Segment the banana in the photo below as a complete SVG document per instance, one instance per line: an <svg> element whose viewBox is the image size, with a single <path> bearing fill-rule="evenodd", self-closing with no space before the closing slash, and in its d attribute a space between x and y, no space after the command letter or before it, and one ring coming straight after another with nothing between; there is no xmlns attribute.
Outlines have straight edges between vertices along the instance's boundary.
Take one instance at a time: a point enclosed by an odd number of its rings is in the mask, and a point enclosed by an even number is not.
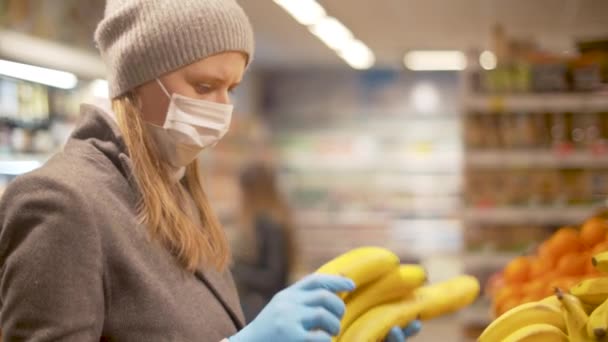
<svg viewBox="0 0 608 342"><path fill-rule="evenodd" d="M416 300L425 302L425 306L419 315L420 319L427 320L440 316L454 312L467 306L477 299L480 291L480 285L478 280L474 277L466 275L462 275L437 284L418 288L413 292Z"/></svg>
<svg viewBox="0 0 608 342"><path fill-rule="evenodd" d="M552 295L538 301L541 303L550 305L556 308L561 310L561 303L559 299L554 295Z"/></svg>
<svg viewBox="0 0 608 342"><path fill-rule="evenodd" d="M562 342L568 342L569 340L562 330L550 324L536 323L538 324L531 324L518 329L514 332L504 339L494 340L492 341L513 342Z"/></svg>
<svg viewBox="0 0 608 342"><path fill-rule="evenodd" d="M596 254L592 259L593 266L598 270L604 272L608 272L608 252L601 252L603 253Z"/></svg>
<svg viewBox="0 0 608 342"><path fill-rule="evenodd" d="M608 277L600 277L596 278L585 279L570 289L570 293L576 296L583 302L587 304L595 305L599 305L603 303L608 297Z"/></svg>
<svg viewBox="0 0 608 342"><path fill-rule="evenodd" d="M342 329L347 329L352 322L363 313L372 307L399 299L409 294L416 288L422 285L426 280L426 273L423 267L416 265L401 265L400 267L385 275L376 281L361 288L347 297L346 304L346 311L341 323Z"/></svg>
<svg viewBox="0 0 608 342"><path fill-rule="evenodd" d="M608 301L605 301L593 311L589 317L587 324L587 332L588 336L599 340L600 339L605 338L608 330Z"/></svg>
<svg viewBox="0 0 608 342"><path fill-rule="evenodd" d="M472 303L478 296L480 288L479 283L476 278L469 276L459 276L444 282L416 289L410 296L395 302L379 305L366 312L354 321L339 338L339 341L349 342L353 341L362 342L372 342L383 340L393 326L405 326L415 318L429 319L455 311Z"/></svg>
<svg viewBox="0 0 608 342"><path fill-rule="evenodd" d="M563 315L560 308L561 304L557 302L557 306L547 298L541 301L528 303L518 306L510 310L503 314L489 325L478 338L478 342L490 342L501 341L512 334L516 330L518 330L530 325L537 324L547 324L555 327L566 333L566 326ZM557 296L550 296L557 301Z"/></svg>
<svg viewBox="0 0 608 342"><path fill-rule="evenodd" d="M424 303L413 300L400 300L402 301L379 305L367 311L352 323L339 337L338 341L343 342L374 342L383 340L387 335L390 329L395 326L403 327L418 317L419 313L424 307Z"/></svg>
<svg viewBox="0 0 608 342"><path fill-rule="evenodd" d="M317 273L343 276L353 280L357 288L367 284L377 279L398 267L400 261L397 255L386 249L377 247L362 247L354 249L339 256L333 259L319 268ZM340 294L341 298L345 298L347 294Z"/></svg>
<svg viewBox="0 0 608 342"><path fill-rule="evenodd" d="M571 342L584 342L593 341L593 339L588 336L586 327L588 320L588 316L584 309L581 301L574 295L564 292L558 288L556 291L557 298L562 302L562 310L564 312L568 335Z"/></svg>

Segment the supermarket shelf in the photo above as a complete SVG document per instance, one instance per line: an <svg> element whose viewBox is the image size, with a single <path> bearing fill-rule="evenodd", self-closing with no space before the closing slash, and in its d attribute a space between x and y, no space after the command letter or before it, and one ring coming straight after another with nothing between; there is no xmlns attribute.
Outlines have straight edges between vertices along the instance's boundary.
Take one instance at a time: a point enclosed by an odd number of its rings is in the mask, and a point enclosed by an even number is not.
<svg viewBox="0 0 608 342"><path fill-rule="evenodd" d="M598 155L588 152L574 152L561 155L548 150L529 151L515 151L493 150L473 151L467 152L465 162L467 166L481 168L490 167L488 168L523 166L529 166L553 168L571 168L575 167L594 168L603 168L608 167L608 159L606 156Z"/></svg>
<svg viewBox="0 0 608 342"><path fill-rule="evenodd" d="M464 210L463 219L466 223L505 224L554 224L558 225L579 223L597 211L601 206L578 206L576 207L564 207L510 208L489 208L485 209L475 208L471 208Z"/></svg>
<svg viewBox="0 0 608 342"><path fill-rule="evenodd" d="M461 255L461 258L465 267L476 267L481 265L486 266L490 265L490 266L494 265L500 267L504 266L510 261L516 257L522 255L520 253L508 252L493 252L481 251L479 252L471 252Z"/></svg>
<svg viewBox="0 0 608 342"><path fill-rule="evenodd" d="M465 108L470 111L493 112L541 111L554 111L561 112L571 110L577 111L592 110L608 110L608 96L604 93L550 93L548 94L520 94L498 95L470 95L465 101Z"/></svg>
<svg viewBox="0 0 608 342"><path fill-rule="evenodd" d="M29 172L39 167L50 158L51 154L0 154L0 175L16 176L25 173Z"/></svg>
<svg viewBox="0 0 608 342"><path fill-rule="evenodd" d="M291 158L283 162L282 166L291 169L326 172L375 172L387 170L398 171L403 173L424 174L431 174L453 175L459 173L459 168L462 162L462 155L454 153L446 156L438 157L402 158L384 158L380 160L355 160L351 157L332 158L328 157L301 157Z"/></svg>

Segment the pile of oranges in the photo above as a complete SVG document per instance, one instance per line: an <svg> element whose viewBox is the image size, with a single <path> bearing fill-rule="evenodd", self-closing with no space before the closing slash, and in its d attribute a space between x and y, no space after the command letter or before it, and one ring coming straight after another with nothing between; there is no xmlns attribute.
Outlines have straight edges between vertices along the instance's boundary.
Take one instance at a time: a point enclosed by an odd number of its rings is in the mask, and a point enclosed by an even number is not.
<svg viewBox="0 0 608 342"><path fill-rule="evenodd" d="M527 302L537 301L551 295L555 287L563 289L568 289L583 279L598 275L591 262L592 256L600 252L608 251L608 221L599 217L594 217L589 219L578 229L571 227L563 227L558 230L548 239L540 244L535 255L521 256L510 261L498 276L488 290L488 294L492 297L493 313L496 317L514 307Z"/></svg>

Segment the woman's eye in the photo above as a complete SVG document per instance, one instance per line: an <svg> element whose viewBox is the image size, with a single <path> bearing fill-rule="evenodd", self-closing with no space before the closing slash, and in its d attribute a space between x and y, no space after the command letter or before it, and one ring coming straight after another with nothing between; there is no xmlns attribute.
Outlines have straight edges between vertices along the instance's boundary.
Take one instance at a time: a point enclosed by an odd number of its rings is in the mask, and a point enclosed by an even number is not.
<svg viewBox="0 0 608 342"><path fill-rule="evenodd" d="M200 94L206 94L210 92L212 90L212 86L207 84L200 84L196 86L196 91Z"/></svg>

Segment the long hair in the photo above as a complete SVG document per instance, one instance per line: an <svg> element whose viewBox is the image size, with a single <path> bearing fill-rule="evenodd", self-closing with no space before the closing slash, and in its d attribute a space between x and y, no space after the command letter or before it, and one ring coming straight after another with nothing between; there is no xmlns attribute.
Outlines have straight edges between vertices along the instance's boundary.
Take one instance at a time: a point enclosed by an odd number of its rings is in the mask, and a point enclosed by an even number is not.
<svg viewBox="0 0 608 342"><path fill-rule="evenodd" d="M254 163L245 168L240 177L240 185L243 198L241 218L241 222L240 226L243 231L243 235L248 239L251 245L256 246L257 242L255 239L256 235L254 231L256 219L260 217L265 217L271 220L281 228L286 242L285 249L288 260L288 267L292 270L295 265L296 257L294 230L291 212L285 200L279 190L274 170L270 167L262 163Z"/></svg>
<svg viewBox="0 0 608 342"><path fill-rule="evenodd" d="M199 165L196 160L186 167L185 181L181 182L172 181L170 175L171 167L162 160L154 141L147 132L142 116L138 99L134 93L129 93L113 100L112 105L132 163L132 176L136 183L140 194L137 210L139 221L147 227L152 238L158 241L171 252L185 269L192 272L198 267L203 265L212 267L219 271L225 270L230 261L230 251L227 239L217 217L211 207L202 186L202 178Z"/></svg>

